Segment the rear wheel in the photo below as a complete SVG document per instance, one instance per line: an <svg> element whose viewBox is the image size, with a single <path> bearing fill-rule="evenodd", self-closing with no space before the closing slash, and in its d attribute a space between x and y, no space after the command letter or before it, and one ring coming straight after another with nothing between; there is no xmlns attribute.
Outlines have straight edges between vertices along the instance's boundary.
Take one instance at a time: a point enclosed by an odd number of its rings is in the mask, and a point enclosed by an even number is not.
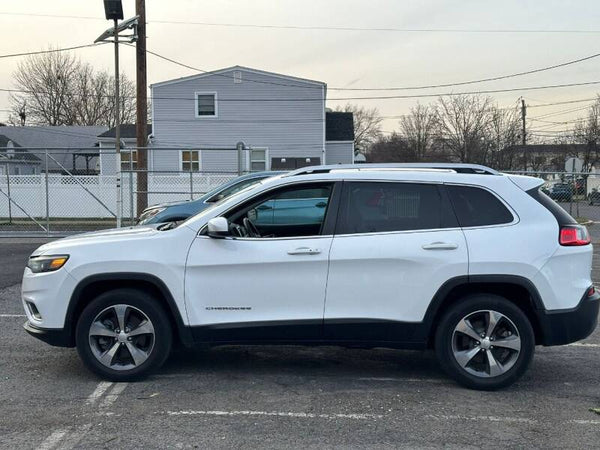
<svg viewBox="0 0 600 450"><path fill-rule="evenodd" d="M104 293L92 301L83 311L77 323L76 334L77 350L83 362L88 368L102 377L114 381L128 381L144 377L164 363L170 352L172 340L172 330L168 317L156 299L142 291L131 289L119 289Z"/></svg>
<svg viewBox="0 0 600 450"><path fill-rule="evenodd" d="M505 387L513 383L525 373L533 357L535 344L533 329L525 313L515 305L503 297L489 294L478 294L461 299L445 313L438 327L435 338L436 354L443 369L458 382L470 388L484 390L493 390Z"/></svg>

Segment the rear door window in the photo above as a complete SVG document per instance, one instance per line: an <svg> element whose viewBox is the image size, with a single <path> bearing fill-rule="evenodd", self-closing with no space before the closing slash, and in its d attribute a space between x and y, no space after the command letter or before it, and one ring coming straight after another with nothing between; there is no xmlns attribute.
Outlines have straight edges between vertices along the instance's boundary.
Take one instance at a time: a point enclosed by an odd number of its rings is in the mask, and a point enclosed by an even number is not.
<svg viewBox="0 0 600 450"><path fill-rule="evenodd" d="M459 223L461 227L469 227L495 225L504 224L513 222L514 218L512 214L507 208L495 195L484 189L476 187L452 185L446 185L450 197Z"/></svg>
<svg viewBox="0 0 600 450"><path fill-rule="evenodd" d="M456 221L443 198L437 185L429 184L389 182L345 182L340 213L336 234L347 234L437 229L457 226Z"/></svg>

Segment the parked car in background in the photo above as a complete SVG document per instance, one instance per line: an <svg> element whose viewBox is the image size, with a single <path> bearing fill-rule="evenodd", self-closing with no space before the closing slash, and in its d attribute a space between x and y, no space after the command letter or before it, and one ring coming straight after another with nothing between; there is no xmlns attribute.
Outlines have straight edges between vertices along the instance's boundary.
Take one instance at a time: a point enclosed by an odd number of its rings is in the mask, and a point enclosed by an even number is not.
<svg viewBox="0 0 600 450"><path fill-rule="evenodd" d="M139 218L138 225L145 225L154 224L184 220L200 212L209 206L267 178L285 173L280 171L270 171L266 172L257 172L241 176L219 186L196 200L164 203L150 206L143 211Z"/></svg>
<svg viewBox="0 0 600 450"><path fill-rule="evenodd" d="M573 186L568 183L555 183L548 189L547 194L551 199L564 202L571 202L573 195Z"/></svg>
<svg viewBox="0 0 600 450"><path fill-rule="evenodd" d="M597 188L593 188L591 192L588 195L588 201L590 205L599 204L600 204L600 192Z"/></svg>

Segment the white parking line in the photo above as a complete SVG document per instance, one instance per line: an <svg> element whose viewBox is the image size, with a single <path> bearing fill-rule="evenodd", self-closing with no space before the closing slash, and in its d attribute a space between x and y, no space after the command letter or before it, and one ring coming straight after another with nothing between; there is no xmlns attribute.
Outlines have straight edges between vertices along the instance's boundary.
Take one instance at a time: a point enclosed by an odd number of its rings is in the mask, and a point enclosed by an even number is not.
<svg viewBox="0 0 600 450"><path fill-rule="evenodd" d="M22 314L0 314L0 318L23 318L27 317L26 315Z"/></svg>
<svg viewBox="0 0 600 450"><path fill-rule="evenodd" d="M68 430L56 430L42 442L38 448L38 450L50 450L54 448L66 434Z"/></svg>
<svg viewBox="0 0 600 450"><path fill-rule="evenodd" d="M112 389L105 397L101 404L99 406L100 409L104 409L109 407L116 401L118 397L123 391L127 387L128 383L117 383Z"/></svg>
<svg viewBox="0 0 600 450"><path fill-rule="evenodd" d="M356 379L356 380L360 381L364 381L391 382L391 381L395 382L418 383L433 383L437 384L442 383L449 383L448 380L439 379L421 378L412 378L390 377L361 377Z"/></svg>
<svg viewBox="0 0 600 450"><path fill-rule="evenodd" d="M172 416L218 416L222 417L245 416L258 416L277 417L300 418L340 419L371 420L385 417L381 415L369 414L352 413L346 414L342 413L338 414L325 414L298 412L259 411L220 411L198 410L184 410L180 411L166 411L167 415Z"/></svg>
<svg viewBox="0 0 600 450"><path fill-rule="evenodd" d="M569 344L566 346L579 347L599 348L600 348L600 344L584 343L571 343L573 344Z"/></svg>
<svg viewBox="0 0 600 450"><path fill-rule="evenodd" d="M92 405L97 401L99 397L101 397L107 389L113 385L113 383L111 382L100 382L97 386L95 390L88 397L86 401L87 405Z"/></svg>
<svg viewBox="0 0 600 450"><path fill-rule="evenodd" d="M572 420L571 423L586 425L600 425L600 420Z"/></svg>
<svg viewBox="0 0 600 450"><path fill-rule="evenodd" d="M425 415L424 417L429 419L436 420L443 420L445 421L450 420L473 421L486 421L493 422L516 423L521 423L534 424L538 422L534 419L504 416L503 417L497 416L473 416L451 415Z"/></svg>
<svg viewBox="0 0 600 450"><path fill-rule="evenodd" d="M208 410L182 410L178 411L167 411L159 414L165 413L169 416L202 416L225 417L245 416L258 417L275 417L309 419L340 419L363 420L393 419L393 416L364 413L339 413L327 414L296 412L237 410L231 411ZM540 423L537 419L530 418L507 416L474 416L452 415L423 415L425 419L437 421L456 421L485 422L535 425ZM557 423L557 425L575 424L582 425L600 425L600 420L577 419Z"/></svg>
<svg viewBox="0 0 600 450"><path fill-rule="evenodd" d="M87 424L80 427L72 432L68 433L64 440L60 444L60 450L69 450L77 446L81 440L89 430L91 428L91 424Z"/></svg>

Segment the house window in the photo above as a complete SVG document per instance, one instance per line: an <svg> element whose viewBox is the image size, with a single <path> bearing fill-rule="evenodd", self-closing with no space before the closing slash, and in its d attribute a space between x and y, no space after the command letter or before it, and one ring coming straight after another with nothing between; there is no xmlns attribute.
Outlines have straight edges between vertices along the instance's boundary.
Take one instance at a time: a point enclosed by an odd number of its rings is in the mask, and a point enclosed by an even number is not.
<svg viewBox="0 0 600 450"><path fill-rule="evenodd" d="M240 71L235 71L234 74L234 83L237 84L242 83L242 72Z"/></svg>
<svg viewBox="0 0 600 450"><path fill-rule="evenodd" d="M196 93L196 117L217 117L216 93Z"/></svg>
<svg viewBox="0 0 600 450"><path fill-rule="evenodd" d="M137 170L137 150L132 150L120 149L121 159L121 170L124 171L133 170Z"/></svg>
<svg viewBox="0 0 600 450"><path fill-rule="evenodd" d="M182 171L189 172L199 172L200 168L200 160L199 151L191 151L187 150L182 152Z"/></svg>
<svg viewBox="0 0 600 450"><path fill-rule="evenodd" d="M264 148L260 150L252 149L250 151L250 162L249 167L251 172L266 171L267 169L267 152Z"/></svg>

